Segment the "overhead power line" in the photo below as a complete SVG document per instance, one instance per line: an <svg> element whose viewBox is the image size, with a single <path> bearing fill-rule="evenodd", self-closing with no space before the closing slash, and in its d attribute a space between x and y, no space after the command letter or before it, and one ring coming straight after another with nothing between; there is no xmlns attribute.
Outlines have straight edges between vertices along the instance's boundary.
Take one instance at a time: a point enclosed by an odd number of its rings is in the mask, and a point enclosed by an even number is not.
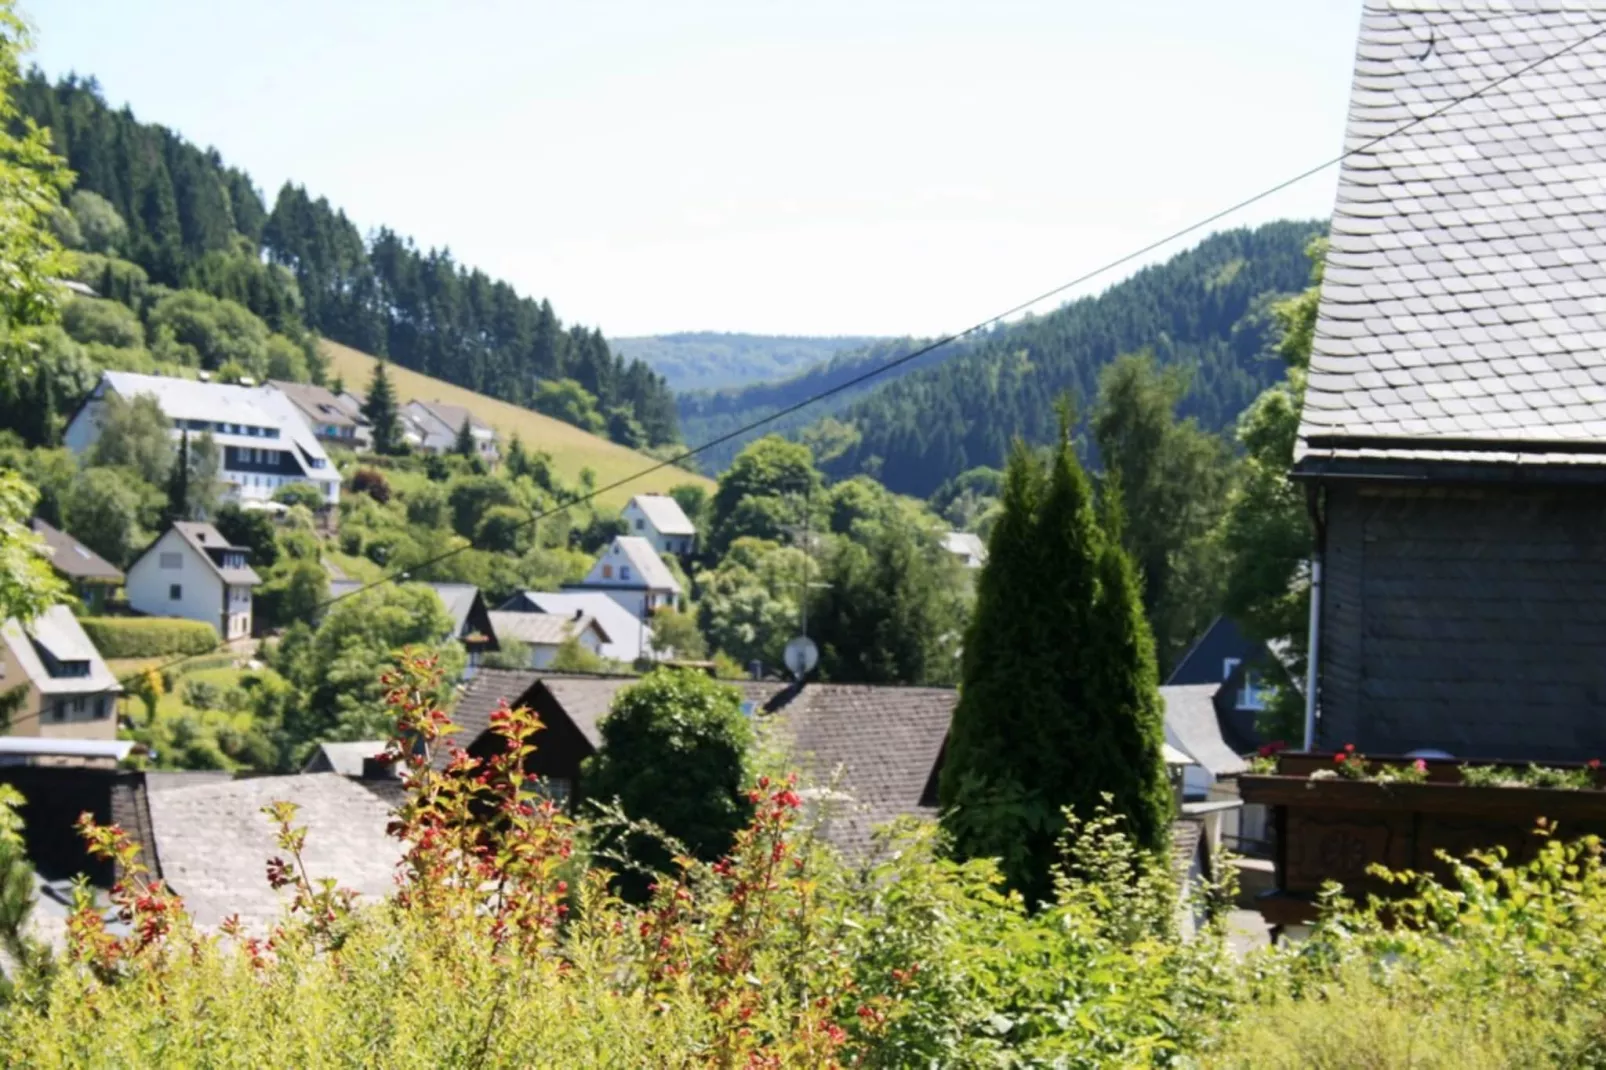
<svg viewBox="0 0 1606 1070"><path fill-rule="evenodd" d="M1605 36L1605 26L1434 108L1240 200L970 326L928 342L850 378L627 476L572 498L532 516L520 529L533 528L545 519L692 458L831 397L850 390L953 343L980 332L1143 257L1314 176L1354 156L1367 154L1385 141L1455 109ZM392 582L403 581L473 548L471 543L444 552L333 597L315 607L314 614L338 602ZM155 667L159 673L197 657L211 656L249 637L227 640L203 654L185 654Z"/></svg>

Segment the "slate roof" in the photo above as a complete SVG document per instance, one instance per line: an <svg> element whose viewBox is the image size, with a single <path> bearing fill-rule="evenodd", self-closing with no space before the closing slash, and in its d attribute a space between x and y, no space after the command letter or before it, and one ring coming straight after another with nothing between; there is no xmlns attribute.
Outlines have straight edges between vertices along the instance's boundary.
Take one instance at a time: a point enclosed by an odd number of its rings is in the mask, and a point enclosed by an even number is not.
<svg viewBox="0 0 1606 1070"><path fill-rule="evenodd" d="M924 805L927 786L938 763L959 694L954 689L811 683L776 694L760 724L811 780L846 794L852 800L834 806L823 832L826 839L849 856L861 856L871 850L873 829L904 815L936 818L936 807Z"/></svg>
<svg viewBox="0 0 1606 1070"><path fill-rule="evenodd" d="M30 526L50 550L50 561L53 568L63 575L75 580L94 582L121 583L125 580L123 572L75 539L38 518L30 520Z"/></svg>
<svg viewBox="0 0 1606 1070"><path fill-rule="evenodd" d="M1345 146L1352 151L1387 133L1387 139L1343 161L1296 458L1309 471L1335 460L1493 461L1530 464L1606 464L1606 99L1606 49L1593 41L1394 135L1389 132L1599 31L1599 2L1540 5L1371 0L1363 12Z"/></svg>
<svg viewBox="0 0 1606 1070"><path fill-rule="evenodd" d="M573 614L535 613L495 610L488 614L499 640L509 639L532 645L555 646L593 626L597 629L600 638L605 641L609 638L604 628L592 617L583 613L577 619Z"/></svg>
<svg viewBox="0 0 1606 1070"><path fill-rule="evenodd" d="M308 828L304 857L311 878L329 877L369 898L384 896L393 888L392 876L403 852L401 843L385 834L391 810L385 798L356 781L331 772L309 775L259 777L146 792L152 831L162 876L184 900L199 926L216 927L231 913L238 913L245 925L260 932L279 917L289 892L273 892L265 879L266 860L282 853L275 843L273 826L261 808L281 799L298 804L296 823Z"/></svg>
<svg viewBox="0 0 1606 1070"><path fill-rule="evenodd" d="M492 428L465 407L440 401L425 401L416 399L409 404L415 404L432 416L454 434L460 430L465 417L469 420L471 431L492 432Z"/></svg>
<svg viewBox="0 0 1606 1070"><path fill-rule="evenodd" d="M639 494L634 496L629 504L637 507L660 535L691 536L696 534L695 527L674 498L667 495L657 494Z"/></svg>
<svg viewBox="0 0 1606 1070"><path fill-rule="evenodd" d="M1159 689L1165 709L1164 724L1167 742L1183 752L1214 776L1235 775L1247 771L1247 764L1224 740L1214 701L1220 683L1163 686Z"/></svg>
<svg viewBox="0 0 1606 1070"><path fill-rule="evenodd" d="M211 555L210 550L233 550L249 555L249 548L232 546L213 525L204 522L184 521L175 521L171 527L180 537L194 548L211 568L228 584L255 585L261 582L260 578L249 565L236 568L227 568L219 564Z"/></svg>
<svg viewBox="0 0 1606 1070"><path fill-rule="evenodd" d="M457 744L465 748L488 730L490 716L504 701L510 705L517 702L543 674L536 670L506 670L481 668L467 684L451 712L451 721L460 728L452 737ZM438 747L431 757L436 768L442 768L447 762L446 747Z"/></svg>
<svg viewBox="0 0 1606 1070"><path fill-rule="evenodd" d="M275 380L269 380L268 385L282 393L305 415L321 423L336 427L357 427L358 422L335 395L326 388L319 385Z"/></svg>
<svg viewBox="0 0 1606 1070"><path fill-rule="evenodd" d="M609 636L600 651L603 657L630 664L643 656L652 657L653 651L650 640L650 631L639 618L601 591L593 589L555 592L523 591L498 608L504 611L526 611L526 607L533 607L535 611L570 616L579 611L596 619Z"/></svg>
<svg viewBox="0 0 1606 1070"><path fill-rule="evenodd" d="M18 666L44 695L93 694L122 691L121 687L69 608L64 605L55 605L46 609L24 627L14 616L0 624L0 639L9 647ZM43 649L59 662L88 661L89 673L82 676L51 676L38 649Z"/></svg>

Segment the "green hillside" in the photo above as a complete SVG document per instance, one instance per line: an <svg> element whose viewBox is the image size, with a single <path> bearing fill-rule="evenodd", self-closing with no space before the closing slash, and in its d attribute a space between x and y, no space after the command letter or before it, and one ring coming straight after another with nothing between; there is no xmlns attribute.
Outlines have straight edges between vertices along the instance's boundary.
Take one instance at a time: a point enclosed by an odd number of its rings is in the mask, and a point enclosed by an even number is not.
<svg viewBox="0 0 1606 1070"><path fill-rule="evenodd" d="M1181 411L1212 431L1230 428L1246 405L1282 373L1281 363L1266 354L1271 324L1266 310L1272 298L1304 288L1310 268L1304 247L1322 226L1316 222L1282 221L1218 234L1162 263L1148 267L1101 293L942 348L865 385L792 415L765 429L806 436L829 431L815 441L831 443L823 464L829 475L875 474L890 490L922 496L969 467L1000 465L1014 436L1044 442L1055 426L1054 401L1066 391L1084 407L1092 401L1100 368L1119 354L1150 349L1161 363L1191 368L1191 389ZM921 339L883 340L781 382L680 397L681 425L689 441L705 441L905 354L923 343ZM703 456L705 466L722 468L743 444L737 440ZM828 417L848 426L819 425Z"/></svg>
<svg viewBox="0 0 1606 1070"><path fill-rule="evenodd" d="M865 336L836 336L832 337L782 336L715 332L686 332L662 335L611 339L612 351L628 360L641 360L665 379L675 392L722 389L792 377L841 353L865 347L877 339Z"/></svg>

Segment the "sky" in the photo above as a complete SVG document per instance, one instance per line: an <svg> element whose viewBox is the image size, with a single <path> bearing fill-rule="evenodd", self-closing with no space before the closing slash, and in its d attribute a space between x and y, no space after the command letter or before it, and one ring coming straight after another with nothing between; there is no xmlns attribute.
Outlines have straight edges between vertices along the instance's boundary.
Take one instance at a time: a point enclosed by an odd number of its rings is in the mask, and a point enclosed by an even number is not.
<svg viewBox="0 0 1606 1070"><path fill-rule="evenodd" d="M288 0L253 4L190 0L23 0L38 37L34 59L48 74L94 75L110 102L173 129L250 173L268 200L289 180L342 208L365 231L384 225L551 302L561 317L619 336L699 330L802 334L932 335L971 325L1339 153L1360 0L1141 0L1096 4L1083 0L918 0L483 2ZM1337 174L1332 168L1211 228L1330 215ZM1095 292L1131 272L1131 265L1072 292ZM1187 247L1205 231L1148 259Z"/></svg>

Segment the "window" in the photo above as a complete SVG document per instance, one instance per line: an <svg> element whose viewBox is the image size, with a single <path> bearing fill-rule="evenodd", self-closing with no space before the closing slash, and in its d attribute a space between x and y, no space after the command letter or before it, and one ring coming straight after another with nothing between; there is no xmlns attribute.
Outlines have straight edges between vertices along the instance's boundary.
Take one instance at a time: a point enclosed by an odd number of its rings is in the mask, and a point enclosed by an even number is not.
<svg viewBox="0 0 1606 1070"><path fill-rule="evenodd" d="M1240 710L1252 710L1257 711L1265 709L1267 698L1267 689L1260 685L1257 674L1250 670L1246 670L1243 675L1243 683L1236 695L1236 708Z"/></svg>
<svg viewBox="0 0 1606 1070"><path fill-rule="evenodd" d="M631 579L630 568L629 566L622 566L620 570L620 578L624 581L628 581Z"/></svg>
<svg viewBox="0 0 1606 1070"><path fill-rule="evenodd" d="M50 707L51 720L55 722L61 722L66 720L67 716L67 706L65 701L59 701Z"/></svg>
<svg viewBox="0 0 1606 1070"><path fill-rule="evenodd" d="M613 576L613 568L611 564L604 563L602 567L602 577L605 579L611 579Z"/></svg>
<svg viewBox="0 0 1606 1070"><path fill-rule="evenodd" d="M159 568L162 570L181 570L183 566L183 555L179 552L162 552L159 556Z"/></svg>
<svg viewBox="0 0 1606 1070"><path fill-rule="evenodd" d="M179 601L182 597L182 586L179 584L171 584L169 588L169 599L172 601Z"/></svg>
<svg viewBox="0 0 1606 1070"><path fill-rule="evenodd" d="M95 700L94 713L95 719L100 720L107 718L110 714L110 701L106 695L101 695Z"/></svg>
<svg viewBox="0 0 1606 1070"><path fill-rule="evenodd" d="M1241 663L1241 659L1237 658L1223 658L1222 678L1224 681L1230 678Z"/></svg>
<svg viewBox="0 0 1606 1070"><path fill-rule="evenodd" d="M637 517L634 522L634 526L635 530L640 531L644 529L644 519Z"/></svg>

